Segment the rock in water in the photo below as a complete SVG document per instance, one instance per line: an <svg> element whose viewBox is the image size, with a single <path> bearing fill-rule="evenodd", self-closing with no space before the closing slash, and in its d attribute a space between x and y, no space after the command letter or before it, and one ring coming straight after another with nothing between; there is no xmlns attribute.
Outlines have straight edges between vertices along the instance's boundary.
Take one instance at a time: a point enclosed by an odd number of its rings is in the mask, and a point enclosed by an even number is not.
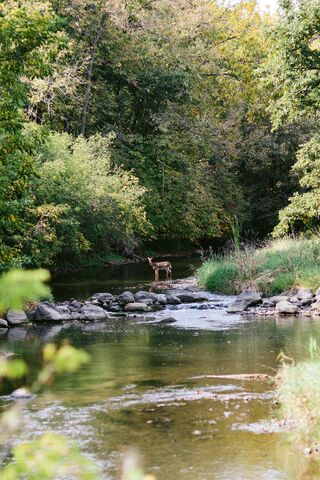
<svg viewBox="0 0 320 480"><path fill-rule="evenodd" d="M33 396L33 394L26 388L24 386L13 391L10 396L14 399L25 399L32 398Z"/></svg>
<svg viewBox="0 0 320 480"><path fill-rule="evenodd" d="M167 317L165 318L164 318L157 323L162 324L171 324L177 322L175 321L177 320L172 317Z"/></svg>
<svg viewBox="0 0 320 480"><path fill-rule="evenodd" d="M72 300L70 303L70 307L74 308L75 309L79 309L83 306L82 305L79 301L76 300Z"/></svg>
<svg viewBox="0 0 320 480"><path fill-rule="evenodd" d="M135 301L134 295L131 292L127 291L118 296L117 299L119 305L124 306L129 303L134 303Z"/></svg>
<svg viewBox="0 0 320 480"><path fill-rule="evenodd" d="M6 319L9 325L19 325L23 324L28 323L28 320L25 312L21 310L10 310L7 312Z"/></svg>
<svg viewBox="0 0 320 480"><path fill-rule="evenodd" d="M158 303L161 305L166 305L167 303L167 298L165 294L158 294L157 299Z"/></svg>
<svg viewBox="0 0 320 480"><path fill-rule="evenodd" d="M62 321L64 320L63 315L53 308L49 303L45 302L38 304L35 313L35 320L38 321Z"/></svg>
<svg viewBox="0 0 320 480"><path fill-rule="evenodd" d="M134 296L136 302L140 302L146 300L151 300L153 304L154 303L158 300L158 295L152 292L140 291L138 291Z"/></svg>
<svg viewBox="0 0 320 480"><path fill-rule="evenodd" d="M197 293L194 293L186 290L176 289L177 290L172 290L168 292L168 296L170 295L175 297L179 299L181 303L191 303L201 301Z"/></svg>
<svg viewBox="0 0 320 480"><path fill-rule="evenodd" d="M132 302L134 303L129 303L125 305L125 310L128 311L139 311L143 312L148 311L148 306L146 303L138 302Z"/></svg>
<svg viewBox="0 0 320 480"><path fill-rule="evenodd" d="M100 320L104 320L108 319L108 315L106 311L102 308L98 306L90 304L87 304L82 307L80 311L81 315L84 319L89 321Z"/></svg>
<svg viewBox="0 0 320 480"><path fill-rule="evenodd" d="M279 296L274 296L269 298L268 300L271 302L272 302L276 305L278 303L283 301L287 301L289 300L289 296L283 295L277 295Z"/></svg>
<svg viewBox="0 0 320 480"><path fill-rule="evenodd" d="M288 301L284 301L277 303L275 311L277 313L281 315L292 315L297 314L299 310L297 306L298 305L293 304Z"/></svg>
<svg viewBox="0 0 320 480"><path fill-rule="evenodd" d="M181 300L177 297L175 295L169 294L167 295L166 296L167 304L172 305L176 305L181 304Z"/></svg>
<svg viewBox="0 0 320 480"><path fill-rule="evenodd" d="M313 299L315 295L314 294L311 290L312 289L306 288L301 288L303 289L299 289L297 294L296 296L298 300L302 301L311 300Z"/></svg>
<svg viewBox="0 0 320 480"><path fill-rule="evenodd" d="M8 322L4 319L0 318L0 328L3 329L8 327Z"/></svg>
<svg viewBox="0 0 320 480"><path fill-rule="evenodd" d="M114 296L110 293L95 293L90 299L90 301L97 301L101 304L111 304L114 300Z"/></svg>
<svg viewBox="0 0 320 480"><path fill-rule="evenodd" d="M262 303L262 299L260 294L257 292L253 290L247 290L238 295L236 299L232 304L228 306L227 311L227 313L241 313L247 309L249 307Z"/></svg>

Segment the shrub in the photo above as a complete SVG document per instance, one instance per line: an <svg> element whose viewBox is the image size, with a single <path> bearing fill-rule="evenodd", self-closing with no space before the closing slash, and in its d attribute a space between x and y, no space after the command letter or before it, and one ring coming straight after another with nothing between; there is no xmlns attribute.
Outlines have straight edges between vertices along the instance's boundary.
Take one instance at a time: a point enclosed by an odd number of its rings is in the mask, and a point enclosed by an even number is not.
<svg viewBox="0 0 320 480"><path fill-rule="evenodd" d="M105 136L96 135L86 139L82 137L74 138L69 134L51 133L39 154L39 178L35 186L35 206L30 209L30 228L29 235L24 244L24 250L32 265L50 265L59 257L77 260L85 252L102 255L113 249L122 249L132 246L136 237L146 236L151 232L147 221L143 199L146 190L139 185L138 179L131 173L113 165L110 154L110 145L114 135Z"/></svg>
<svg viewBox="0 0 320 480"><path fill-rule="evenodd" d="M320 440L320 353L315 339L310 339L310 359L297 365L291 364L284 364L279 371L277 378L277 394L280 405L280 414L285 420L293 423L298 440L304 444L311 446L316 442L318 448L318 443Z"/></svg>
<svg viewBox="0 0 320 480"><path fill-rule="evenodd" d="M287 238L272 241L261 248L237 250L219 258L211 258L205 262L198 272L199 283L209 290L224 293L235 293L246 288L255 288L266 294L276 294L297 287L307 287L316 290L320 285L320 240L317 236L310 238Z"/></svg>

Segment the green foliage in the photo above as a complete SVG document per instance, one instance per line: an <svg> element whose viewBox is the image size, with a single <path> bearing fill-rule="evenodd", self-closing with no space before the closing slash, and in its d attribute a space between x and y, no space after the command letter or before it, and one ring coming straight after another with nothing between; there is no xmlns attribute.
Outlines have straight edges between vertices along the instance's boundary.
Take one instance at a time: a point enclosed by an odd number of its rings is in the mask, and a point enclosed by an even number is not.
<svg viewBox="0 0 320 480"><path fill-rule="evenodd" d="M49 295L50 291L48 286L43 283L46 282L50 279L50 275L48 271L44 270L25 271L19 270L13 270L0 276L0 311L2 311L9 308L20 309L26 301L34 301Z"/></svg>
<svg viewBox="0 0 320 480"><path fill-rule="evenodd" d="M254 1L242 2L233 8L196 1L171 2L159 1L146 4L139 2L128 2L120 8L118 0L109 1L110 14L100 30L105 3L89 1L85 5L78 0L53 2L54 11L65 21L65 30L71 39L71 49L67 56L68 70L62 57L62 63L56 65L57 74L50 77L46 84L33 82L35 106L48 126L57 131L66 130L73 134L79 134L83 107L90 89L89 104L85 131L87 135L113 131L117 133L112 147L113 161L127 170L132 170L147 190L145 197L147 217L153 227L154 235L160 239L169 238L196 240L227 237L230 229L230 218L236 215L246 228L252 228L261 203L260 215L268 214L284 203L283 189L279 182L292 164L293 141L278 135L276 140L270 131L270 123L265 114L264 92L260 90L257 67L268 51L263 30L264 19L256 12ZM261 188L268 174L269 182L264 189L265 197L276 194L273 204L261 200ZM55 85L58 77L62 86L55 95L46 95L46 85ZM88 77L88 69L77 68L80 57L84 63L90 58L93 70ZM252 184L248 183L254 173L256 192L252 193ZM276 163L275 157L280 159L277 166L271 170L270 165ZM258 227L268 229L263 219ZM273 214L270 226L274 225L276 214ZM93 53L92 45L95 38L97 42ZM173 25L169 35L166 26ZM74 66L74 75L69 73ZM260 158L253 162L254 155Z"/></svg>
<svg viewBox="0 0 320 480"><path fill-rule="evenodd" d="M20 359L16 359L12 360L9 361L4 359L0 359L0 379L4 378L13 379L19 379L23 377L27 372L28 370L26 365L25 362Z"/></svg>
<svg viewBox="0 0 320 480"><path fill-rule="evenodd" d="M26 210L31 202L30 188L35 174L32 153L39 142L39 138L35 135L28 135L24 130L25 115L23 110L27 104L27 89L23 79L35 75L44 73L44 65L38 49L48 41L55 28L55 16L49 4L44 2L28 0L22 3L13 1L2 1L0 7L0 42L1 46L0 57L0 165L0 264L7 264L18 255L20 250L19 239L25 234L26 226Z"/></svg>
<svg viewBox="0 0 320 480"><path fill-rule="evenodd" d="M271 31L271 40L274 47L270 53L267 68L269 75L267 79L268 85L274 93L270 109L273 116L274 125L278 126L285 121L292 121L299 117L314 114L319 108L320 104L319 81L320 49L319 39L320 19L320 6L318 0L297 0L281 0L282 13Z"/></svg>
<svg viewBox="0 0 320 480"><path fill-rule="evenodd" d="M27 480L50 480L56 478L72 478L82 480L94 480L98 478L97 474L97 470L91 461L84 457L76 445L70 444L69 440L62 436L51 433L46 433L33 442L17 444L13 448L13 454L14 462L4 467L1 473L2 480L17 480L23 478Z"/></svg>
<svg viewBox="0 0 320 480"><path fill-rule="evenodd" d="M256 288L265 294L278 293L297 287L307 287L316 290L320 285L320 241L318 237L313 237L309 239L298 238L294 239L287 238L271 242L263 248L242 250L228 253L225 257L207 260L198 271L199 283L210 290L223 293L235 293L246 288Z"/></svg>
<svg viewBox="0 0 320 480"><path fill-rule="evenodd" d="M214 292L220 292L226 294L234 294L234 282L237 276L237 268L235 264L226 260L222 258L217 258L213 260L207 260L198 271L198 279L200 284L208 290Z"/></svg>
<svg viewBox="0 0 320 480"><path fill-rule="evenodd" d="M34 206L32 210L34 221L24 245L24 250L33 264L50 265L58 257L67 257L72 260L87 252L96 253L102 256L113 248L123 248L134 243L136 237L147 236L151 230L146 218L143 200L145 189L140 186L137 178L130 172L112 165L110 154L110 144L114 135L105 136L96 135L86 139L82 137L74 138L68 134L51 133L43 146L39 155L38 179L35 184L39 206Z"/></svg>
<svg viewBox="0 0 320 480"><path fill-rule="evenodd" d="M274 126L278 127L286 122L291 122L299 118L311 118L314 124L313 129L313 137L299 149L296 162L293 168L293 174L299 179L300 191L289 198L289 205L280 211L279 222L274 232L274 236L280 236L301 231L312 231L319 225L320 201L319 167L320 151L319 136L316 117L320 104L319 82L320 62L320 46L319 42L320 20L320 6L317 0L302 1L284 0L282 4L282 14L274 26L271 33L271 39L275 46L266 67L268 73L267 82L274 92L270 104L270 108Z"/></svg>
<svg viewBox="0 0 320 480"><path fill-rule="evenodd" d="M94 480L98 479L97 469L92 462L83 456L78 447L72 444L65 437L47 432L32 442L16 444L12 450L12 461L2 468L0 472L1 479L8 480L17 480L23 478L29 480L63 478L75 478L81 480ZM48 287L43 283L49 279L49 273L43 269L35 271L11 271L3 275L0 279L0 309L13 308L22 308L24 301L33 301L48 293ZM51 383L55 374L72 373L90 360L89 355L83 350L78 350L67 344L58 348L53 344L47 344L44 348L44 366L31 387L31 391L37 393L46 385ZM4 443L20 426L21 406L16 405L2 413L0 420L0 444ZM0 358L0 380L7 379L20 379L24 377L28 369L24 361L20 359Z"/></svg>
<svg viewBox="0 0 320 480"><path fill-rule="evenodd" d="M297 157L297 161L292 170L300 177L299 183L304 192L294 194L289 200L290 204L279 213L279 223L274 231L274 236L281 236L290 233L295 233L302 230L313 231L319 226L320 209L320 136L319 133L299 150Z"/></svg>
<svg viewBox="0 0 320 480"><path fill-rule="evenodd" d="M312 16L310 31L316 31L317 13L311 7L297 20L293 9L287 6L272 36L266 36L264 29L272 24L270 17L258 14L255 0L230 4L187 0L146 2L111 0L106 11L104 0L52 0L49 4L30 0L25 3L2 1L3 66L0 70L0 92L4 91L4 124L12 143L9 151L3 152L3 173L0 177L0 268L49 265L73 261L79 263L82 256L94 258L133 248L149 238L164 241L171 239L197 243L229 238L233 218L238 218L245 236L249 230L262 237L274 227L279 209L284 207L297 183L296 177L288 177L298 145L304 142L312 127L304 118L273 133L267 107L272 91L270 84L282 81L276 95L281 96L285 82L290 83L290 68L283 69L282 77L272 69L296 53L286 40L286 20L292 21L291 36L298 31L300 19L306 39L308 22ZM317 61L317 40L312 38L310 59ZM263 84L260 79L267 69L269 83ZM312 63L307 88L312 86ZM26 113L32 122L25 129ZM11 79L16 87L8 94ZM268 52L278 52L279 61ZM268 56L268 66L260 68ZM41 144L49 131L46 144Z"/></svg>
<svg viewBox="0 0 320 480"><path fill-rule="evenodd" d="M83 350L77 349L69 345L64 345L58 349L54 344L47 344L44 349L43 354L45 363L53 366L54 372L58 374L65 373L71 373L79 369L82 364L88 363L90 356Z"/></svg>
<svg viewBox="0 0 320 480"><path fill-rule="evenodd" d="M317 446L320 439L320 371L319 348L315 339L311 338L309 347L310 355L310 359L297 365L291 364L283 364L277 376L277 396L280 403L280 414L283 419L289 422L293 425L295 434L299 442L308 447Z"/></svg>

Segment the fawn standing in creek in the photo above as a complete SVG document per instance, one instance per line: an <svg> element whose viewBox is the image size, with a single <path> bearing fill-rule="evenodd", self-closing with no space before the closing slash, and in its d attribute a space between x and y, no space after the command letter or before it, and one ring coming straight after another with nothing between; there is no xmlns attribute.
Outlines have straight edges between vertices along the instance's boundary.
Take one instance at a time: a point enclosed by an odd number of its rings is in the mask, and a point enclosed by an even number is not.
<svg viewBox="0 0 320 480"><path fill-rule="evenodd" d="M152 257L148 257L148 261L150 265L153 269L155 273L155 282L159 281L159 270L164 270L166 271L166 275L167 281L169 278L172 279L172 266L170 262L169 261L157 262L153 262L153 261Z"/></svg>

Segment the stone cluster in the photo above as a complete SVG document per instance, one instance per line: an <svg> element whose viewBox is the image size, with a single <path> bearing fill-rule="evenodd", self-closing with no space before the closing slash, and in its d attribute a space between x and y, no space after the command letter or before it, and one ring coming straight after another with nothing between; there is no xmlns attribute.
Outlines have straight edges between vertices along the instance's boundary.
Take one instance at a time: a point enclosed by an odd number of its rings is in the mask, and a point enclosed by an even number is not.
<svg viewBox="0 0 320 480"><path fill-rule="evenodd" d="M315 292L308 288L303 288L283 293L279 295L266 298L262 298L258 292L249 290L240 294L232 304L228 307L227 312L230 313L236 313L256 315L274 316L275 315L292 315L315 316L320 316L320 288Z"/></svg>
<svg viewBox="0 0 320 480"><path fill-rule="evenodd" d="M60 322L77 320L80 321L103 321L118 315L126 315L132 313L140 313L151 312L163 309L167 305L177 305L183 303L191 303L204 301L208 299L207 295L202 292L193 292L182 289L169 290L165 293L156 293L144 291L139 291L136 293L126 291L117 296L110 293L96 293L86 301L82 301L74 300L62 302L41 302L37 304L33 310L24 311L8 310L4 318L0 318L0 328L8 328L30 323Z"/></svg>

